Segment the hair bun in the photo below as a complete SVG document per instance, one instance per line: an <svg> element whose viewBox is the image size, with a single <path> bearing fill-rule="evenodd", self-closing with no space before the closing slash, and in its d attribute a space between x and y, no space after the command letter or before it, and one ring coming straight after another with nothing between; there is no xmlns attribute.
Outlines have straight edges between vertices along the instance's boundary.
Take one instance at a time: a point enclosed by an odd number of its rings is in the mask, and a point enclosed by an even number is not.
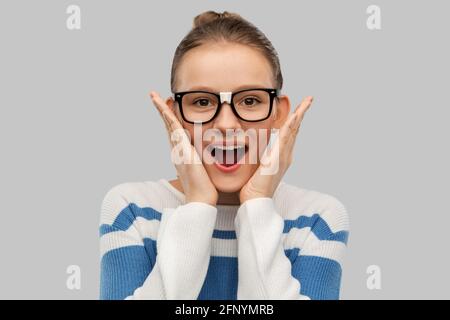
<svg viewBox="0 0 450 320"><path fill-rule="evenodd" d="M202 13L198 15L194 18L193 24L193 28L197 28L198 27L216 20L228 18L238 19L242 20L242 17L238 14L225 11L221 13L216 12L211 10Z"/></svg>

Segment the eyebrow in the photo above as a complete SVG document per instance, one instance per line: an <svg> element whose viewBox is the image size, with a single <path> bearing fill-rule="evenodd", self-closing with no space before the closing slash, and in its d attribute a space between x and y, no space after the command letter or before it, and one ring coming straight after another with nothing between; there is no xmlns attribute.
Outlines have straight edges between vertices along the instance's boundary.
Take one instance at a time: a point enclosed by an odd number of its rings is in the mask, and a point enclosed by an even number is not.
<svg viewBox="0 0 450 320"><path fill-rule="evenodd" d="M236 87L232 92L236 92L237 91L246 89L263 88L268 88L271 86L267 86L259 84L252 84L248 85L244 85ZM185 91L205 90L206 91L215 92L219 92L219 90L216 90L212 88L205 86L195 86Z"/></svg>

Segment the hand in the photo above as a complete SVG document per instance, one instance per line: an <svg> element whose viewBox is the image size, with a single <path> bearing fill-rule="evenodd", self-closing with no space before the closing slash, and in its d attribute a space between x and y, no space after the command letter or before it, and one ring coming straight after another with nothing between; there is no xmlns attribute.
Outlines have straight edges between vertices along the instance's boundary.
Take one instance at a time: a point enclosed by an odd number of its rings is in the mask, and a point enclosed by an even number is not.
<svg viewBox="0 0 450 320"><path fill-rule="evenodd" d="M161 98L156 92L152 91L150 94L152 101L157 108L164 121L172 148L177 148L177 150L182 150L183 155L190 158L174 163L186 198L186 202L203 202L215 206L218 199L218 193L215 187L211 181L196 150L192 144L184 129L171 109ZM178 140L177 144L172 140Z"/></svg>
<svg viewBox="0 0 450 320"><path fill-rule="evenodd" d="M313 97L309 96L302 100L293 113L289 117L279 131L279 135L271 147L266 148L261 158L260 165L254 174L245 185L241 188L240 195L240 200L241 204L250 199L264 197L272 197L277 187L288 168L292 162L293 149L295 141L300 125L305 113L308 109L312 102ZM271 174L264 173L263 169L269 164L278 162L278 170Z"/></svg>

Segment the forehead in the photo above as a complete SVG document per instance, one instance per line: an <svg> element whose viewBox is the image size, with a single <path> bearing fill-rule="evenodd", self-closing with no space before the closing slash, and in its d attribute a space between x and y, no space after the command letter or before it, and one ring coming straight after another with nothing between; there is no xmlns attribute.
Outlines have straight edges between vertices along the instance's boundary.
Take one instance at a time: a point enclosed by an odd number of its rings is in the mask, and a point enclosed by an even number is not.
<svg viewBox="0 0 450 320"><path fill-rule="evenodd" d="M219 92L220 91L235 91L240 88L252 86L269 88L273 86L273 80L272 71L269 62L258 50L244 45L221 42L215 43L205 44L190 50L185 54L179 66L177 73L177 91L185 91L201 88Z"/></svg>

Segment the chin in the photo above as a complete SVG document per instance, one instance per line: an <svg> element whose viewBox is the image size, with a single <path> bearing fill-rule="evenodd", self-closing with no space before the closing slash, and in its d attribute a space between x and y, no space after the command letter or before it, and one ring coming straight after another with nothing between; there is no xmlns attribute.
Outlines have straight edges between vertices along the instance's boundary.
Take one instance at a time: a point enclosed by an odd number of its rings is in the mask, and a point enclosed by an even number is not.
<svg viewBox="0 0 450 320"><path fill-rule="evenodd" d="M223 183L214 183L213 181L213 183L218 191L224 193L232 193L239 192L243 186L245 184L236 184L232 185Z"/></svg>
<svg viewBox="0 0 450 320"><path fill-rule="evenodd" d="M232 174L223 173L219 172L216 168L211 167L207 168L208 173L212 182L218 191L225 193L230 193L239 192L242 188L248 181L251 177L254 169L245 165L236 172Z"/></svg>
<svg viewBox="0 0 450 320"><path fill-rule="evenodd" d="M239 192L241 189L245 184L248 179L246 179L242 177L231 176L227 176L211 175L210 177L212 182L218 191L225 193L230 193Z"/></svg>

